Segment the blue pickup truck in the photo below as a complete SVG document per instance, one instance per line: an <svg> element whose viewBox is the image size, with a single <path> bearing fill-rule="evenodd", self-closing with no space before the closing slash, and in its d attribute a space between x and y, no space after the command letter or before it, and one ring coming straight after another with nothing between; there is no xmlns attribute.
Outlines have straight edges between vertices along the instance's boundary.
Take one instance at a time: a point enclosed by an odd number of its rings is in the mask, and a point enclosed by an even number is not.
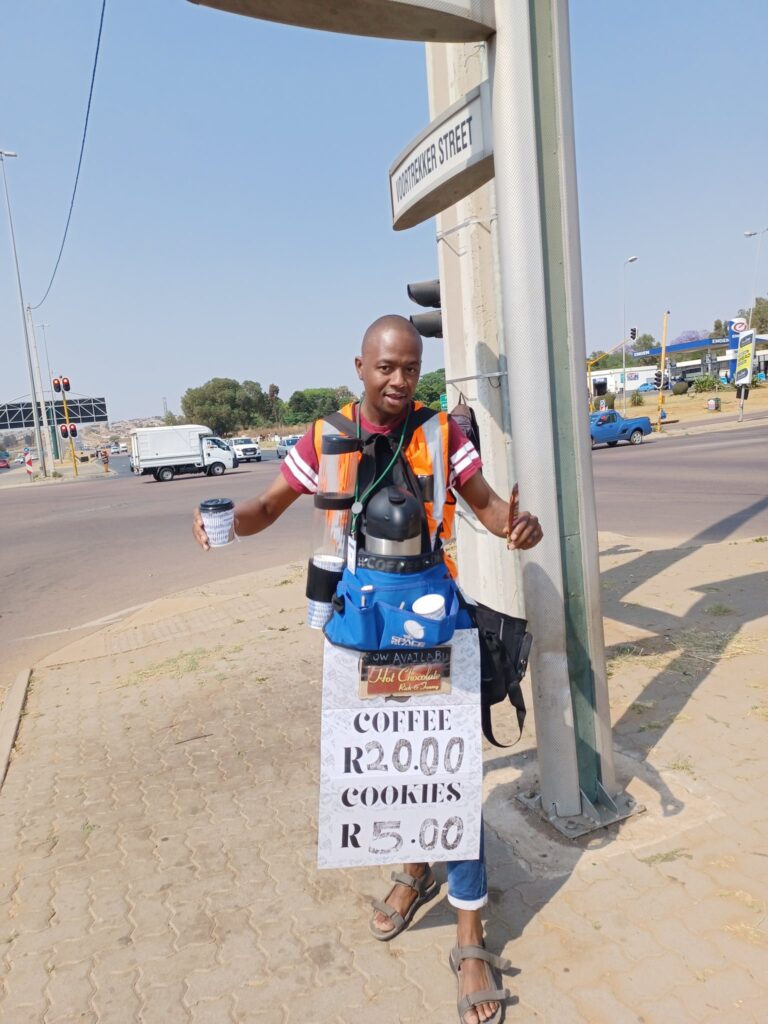
<svg viewBox="0 0 768 1024"><path fill-rule="evenodd" d="M651 424L649 418L644 416L628 419L623 418L616 410L606 410L590 414L590 430L592 447L604 443L612 447L617 445L621 441L625 441L631 444L640 444L645 436L651 433Z"/></svg>

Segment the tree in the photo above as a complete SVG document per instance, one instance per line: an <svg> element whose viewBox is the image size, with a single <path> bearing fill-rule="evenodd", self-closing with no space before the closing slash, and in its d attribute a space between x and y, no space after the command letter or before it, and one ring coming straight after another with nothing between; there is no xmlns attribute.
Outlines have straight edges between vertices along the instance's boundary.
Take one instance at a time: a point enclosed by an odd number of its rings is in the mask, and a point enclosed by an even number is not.
<svg viewBox="0 0 768 1024"><path fill-rule="evenodd" d="M425 404L429 406L437 401L439 407L440 395L446 392L446 383L445 368L440 369L424 374L420 379L415 392L415 398Z"/></svg>
<svg viewBox="0 0 768 1024"><path fill-rule="evenodd" d="M241 424L242 414L241 406L242 390L241 386L236 380L228 378L214 378L198 388L187 389L181 400L181 409L188 422L206 425L216 434L232 433Z"/></svg>
<svg viewBox="0 0 768 1024"><path fill-rule="evenodd" d="M279 423L284 417L284 407L285 403L279 398L279 387L274 384L270 384L268 389L267 400L267 413L269 421L273 423Z"/></svg>
<svg viewBox="0 0 768 1024"><path fill-rule="evenodd" d="M163 424L173 426L182 424L184 422L183 418L177 415L170 411L169 411L164 414L163 420Z"/></svg>
<svg viewBox="0 0 768 1024"><path fill-rule="evenodd" d="M710 336L714 339L722 339L727 337L727 322L720 319L715 319Z"/></svg>
<svg viewBox="0 0 768 1024"><path fill-rule="evenodd" d="M757 296L754 308L751 312L751 329L753 329L759 334L768 333L768 298ZM743 317L749 324L750 318L750 309L739 309L738 316Z"/></svg>
<svg viewBox="0 0 768 1024"><path fill-rule="evenodd" d="M637 340L629 347L628 353L646 351L657 346L657 343L653 335L649 333L645 333L637 338ZM659 358L655 356L631 356L632 365L655 365Z"/></svg>
<svg viewBox="0 0 768 1024"><path fill-rule="evenodd" d="M349 403L357 400L357 396L346 386L340 386L333 390L335 390L337 409Z"/></svg>

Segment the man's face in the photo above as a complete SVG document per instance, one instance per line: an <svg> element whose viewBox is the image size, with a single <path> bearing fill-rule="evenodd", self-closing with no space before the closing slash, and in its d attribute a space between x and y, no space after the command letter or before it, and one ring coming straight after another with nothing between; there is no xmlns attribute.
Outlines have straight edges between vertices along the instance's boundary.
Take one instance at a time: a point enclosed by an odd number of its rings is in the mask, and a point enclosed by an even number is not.
<svg viewBox="0 0 768 1024"><path fill-rule="evenodd" d="M419 379L421 366L421 340L406 328L388 327L379 332L374 338L369 338L362 355L355 359L357 373L364 386L366 403L369 413L375 413L380 425L399 419L405 412L414 394Z"/></svg>

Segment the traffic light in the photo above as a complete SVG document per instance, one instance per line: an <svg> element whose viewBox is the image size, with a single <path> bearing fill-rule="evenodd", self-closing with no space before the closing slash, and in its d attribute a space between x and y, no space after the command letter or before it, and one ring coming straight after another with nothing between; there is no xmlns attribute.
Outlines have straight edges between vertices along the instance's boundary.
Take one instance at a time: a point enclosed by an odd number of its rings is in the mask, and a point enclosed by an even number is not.
<svg viewBox="0 0 768 1024"><path fill-rule="evenodd" d="M68 392L70 389L70 382L68 377L61 377L61 386L64 392Z"/></svg>
<svg viewBox="0 0 768 1024"><path fill-rule="evenodd" d="M71 437L73 438L77 436L77 426L74 424L70 424L69 427L69 432Z"/></svg>
<svg viewBox="0 0 768 1024"><path fill-rule="evenodd" d="M657 388L661 390L662 382L662 371L659 369L657 369L654 374L654 383Z"/></svg>
<svg viewBox="0 0 768 1024"><path fill-rule="evenodd" d="M61 382L59 378L53 378L52 385L53 383L53 388L56 393L61 393Z"/></svg>
<svg viewBox="0 0 768 1024"><path fill-rule="evenodd" d="M422 337L443 338L440 284L439 278L431 281L417 282L407 285L407 293L409 298L418 305L425 307L432 307L432 312L409 316L410 321Z"/></svg>
<svg viewBox="0 0 768 1024"><path fill-rule="evenodd" d="M636 341L638 333L637 327L631 327L629 331L629 337L632 342Z"/></svg>
<svg viewBox="0 0 768 1024"><path fill-rule="evenodd" d="M62 437L64 439L68 438L69 434L68 426L65 424L61 424L59 429Z"/></svg>

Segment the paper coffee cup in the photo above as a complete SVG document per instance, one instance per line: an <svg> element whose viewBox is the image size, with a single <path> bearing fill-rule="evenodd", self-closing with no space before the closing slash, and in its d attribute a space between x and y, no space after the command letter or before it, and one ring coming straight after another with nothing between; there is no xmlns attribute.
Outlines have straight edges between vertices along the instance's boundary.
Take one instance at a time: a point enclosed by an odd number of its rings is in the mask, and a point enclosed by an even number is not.
<svg viewBox="0 0 768 1024"><path fill-rule="evenodd" d="M211 547L226 546L234 540L234 503L231 499L221 498L212 498L201 502L199 507L205 531Z"/></svg>
<svg viewBox="0 0 768 1024"><path fill-rule="evenodd" d="M317 567L328 571L342 573L344 566L344 559L334 555L316 554L311 557L313 562Z"/></svg>
<svg viewBox="0 0 768 1024"><path fill-rule="evenodd" d="M324 602L307 599L307 617L306 622L309 627L315 629L322 629L330 619L333 613L333 606L331 602Z"/></svg>
<svg viewBox="0 0 768 1024"><path fill-rule="evenodd" d="M440 594L427 594L417 599L413 604L412 608L413 612L423 617L435 620L439 620L445 617L445 600Z"/></svg>

